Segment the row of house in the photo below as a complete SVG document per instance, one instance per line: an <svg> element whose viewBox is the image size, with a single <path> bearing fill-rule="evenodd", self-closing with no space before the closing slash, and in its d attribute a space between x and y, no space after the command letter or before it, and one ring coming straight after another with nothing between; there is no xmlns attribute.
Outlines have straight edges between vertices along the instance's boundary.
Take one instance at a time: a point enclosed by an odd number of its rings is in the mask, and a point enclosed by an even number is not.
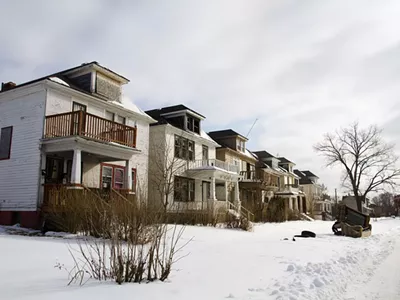
<svg viewBox="0 0 400 300"><path fill-rule="evenodd" d="M20 223L25 227L38 227L42 209L55 195L54 190L61 186L78 189L118 190L147 200L151 205L160 206L171 212L207 210L223 210L240 212L246 206L251 209L251 204L267 203L273 196L278 196L286 202L288 208L303 213L309 212L310 199L320 200L321 193L317 176L309 171L294 170L295 163L284 157L276 157L265 151L249 151L246 146L248 138L230 129L206 133L203 129L204 116L182 104L144 112L134 105L122 102L122 87L130 80L95 62L91 62L18 85L12 82L2 83L0 96L0 224Z"/></svg>

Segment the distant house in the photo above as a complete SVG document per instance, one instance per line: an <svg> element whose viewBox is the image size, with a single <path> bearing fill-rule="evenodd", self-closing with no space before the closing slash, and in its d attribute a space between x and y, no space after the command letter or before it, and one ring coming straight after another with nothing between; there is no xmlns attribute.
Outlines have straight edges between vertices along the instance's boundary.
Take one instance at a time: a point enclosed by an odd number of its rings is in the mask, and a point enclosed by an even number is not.
<svg viewBox="0 0 400 300"><path fill-rule="evenodd" d="M57 189L61 186L77 189L115 189L130 195L137 193L137 182L144 188L140 192L147 192L149 125L156 121L133 105L126 106L122 101L122 86L128 83L128 79L102 66L96 62L91 62L18 85L11 82L3 83L0 96L0 224L20 224L27 227L39 227L40 211L51 204L56 206L58 197Z"/></svg>
<svg viewBox="0 0 400 300"><path fill-rule="evenodd" d="M306 197L304 193L299 189L299 177L293 172L293 168L295 164L286 158L282 157L277 158L266 151L256 151L252 153L254 153L259 159L263 163L270 168L270 169L275 175L279 176L278 183L278 189L274 192L275 196L283 198L287 203L287 207L291 210L297 211L301 213L307 213L307 206Z"/></svg>
<svg viewBox="0 0 400 300"><path fill-rule="evenodd" d="M342 200L342 204L344 204L347 206L356 210L358 210L355 196L347 195L348 196L343 196ZM367 214L369 214L373 212L373 209L368 207L367 206L366 202L370 201L367 199L366 200L368 201L363 200L362 203L362 213Z"/></svg>
<svg viewBox="0 0 400 300"><path fill-rule="evenodd" d="M168 212L181 213L209 211L216 213L221 210L225 213L233 207L238 210L240 209L240 195L239 191L240 163L231 158L224 160L217 158L228 157L231 152L218 151L218 157L216 149L222 147L202 129L205 116L183 105L177 105L146 111L148 115L157 120L157 124L152 124L150 128L150 143L149 154L150 158L149 169L149 199L155 206L164 207ZM236 143L233 147L236 149Z"/></svg>
<svg viewBox="0 0 400 300"><path fill-rule="evenodd" d="M328 199L323 199L322 194L322 186L318 183L319 177L310 171L309 170L301 171L296 169L294 171L300 178L299 182L301 190L306 194L309 206L313 205L313 214L315 219L322 219L323 212L324 213L332 214L332 201Z"/></svg>
<svg viewBox="0 0 400 300"><path fill-rule="evenodd" d="M263 163L259 161L259 158L253 153L246 148L247 138L231 129L224 130L214 131L208 133L210 137L214 139L221 146L216 148L216 158L227 163L233 164L239 167L239 171L241 176L239 184L240 196L241 204L246 208L250 210L254 213L263 209L263 203L268 202L268 198L273 197L273 192L278 189L279 174Z"/></svg>

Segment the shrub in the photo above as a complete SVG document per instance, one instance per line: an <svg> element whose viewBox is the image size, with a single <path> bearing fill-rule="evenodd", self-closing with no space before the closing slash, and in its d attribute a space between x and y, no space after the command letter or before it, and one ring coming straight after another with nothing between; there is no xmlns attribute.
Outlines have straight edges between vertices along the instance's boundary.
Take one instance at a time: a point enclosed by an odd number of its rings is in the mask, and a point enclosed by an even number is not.
<svg viewBox="0 0 400 300"><path fill-rule="evenodd" d="M286 209L285 200L281 198L277 197L275 197L270 200L266 209L266 220L269 222L282 222L286 221Z"/></svg>

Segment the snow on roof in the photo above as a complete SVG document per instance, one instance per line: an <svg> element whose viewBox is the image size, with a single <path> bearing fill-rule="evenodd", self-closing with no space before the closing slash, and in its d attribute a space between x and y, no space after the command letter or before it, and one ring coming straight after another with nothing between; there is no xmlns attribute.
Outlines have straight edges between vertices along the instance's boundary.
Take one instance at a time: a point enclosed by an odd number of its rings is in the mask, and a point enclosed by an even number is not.
<svg viewBox="0 0 400 300"><path fill-rule="evenodd" d="M109 103L111 103L115 105L117 105L125 109L130 110L142 116L150 119L151 117L148 115L131 101L128 97L124 96L121 97L121 102L115 101L109 101Z"/></svg>
<svg viewBox="0 0 400 300"><path fill-rule="evenodd" d="M57 83L64 85L69 87L69 84L68 84L63 80L57 77L49 77L50 80Z"/></svg>
<svg viewBox="0 0 400 300"><path fill-rule="evenodd" d="M257 159L257 157L251 152L247 149L246 148L244 154L248 157L252 158L253 159Z"/></svg>
<svg viewBox="0 0 400 300"><path fill-rule="evenodd" d="M235 175L239 175L238 173L231 171L225 170L225 169L214 166L199 166L201 167L192 168L189 170L187 171L198 170L216 170L223 171L223 172Z"/></svg>

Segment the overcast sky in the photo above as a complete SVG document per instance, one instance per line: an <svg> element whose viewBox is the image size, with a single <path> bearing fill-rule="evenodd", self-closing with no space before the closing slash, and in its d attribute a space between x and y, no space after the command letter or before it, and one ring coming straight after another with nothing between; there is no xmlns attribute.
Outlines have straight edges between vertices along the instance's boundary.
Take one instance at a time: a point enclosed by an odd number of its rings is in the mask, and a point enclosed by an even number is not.
<svg viewBox="0 0 400 300"><path fill-rule="evenodd" d="M237 1L233 0L221 1L111 1L89 0L27 1L3 1L0 8L0 81L12 81L19 83L94 60L129 78L131 82L125 88L125 95L144 110L182 103L205 115L204 127L207 131L231 128L246 136L254 120L258 120L249 136L249 150L266 150L294 161L301 170L310 170L318 175L331 191L340 187L340 169L328 169L324 167L324 161L313 152L312 145L322 139L323 134L356 120L365 125L375 123L383 127L388 139L397 140L400 134L400 1L283 1Z"/></svg>

